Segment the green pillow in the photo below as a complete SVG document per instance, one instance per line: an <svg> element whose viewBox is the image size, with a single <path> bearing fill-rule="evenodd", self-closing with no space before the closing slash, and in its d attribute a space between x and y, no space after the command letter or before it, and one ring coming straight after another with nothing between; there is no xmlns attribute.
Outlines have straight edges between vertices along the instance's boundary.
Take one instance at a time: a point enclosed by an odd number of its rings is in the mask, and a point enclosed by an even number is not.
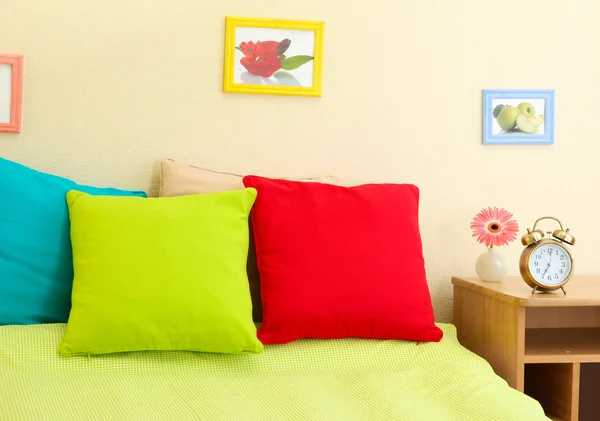
<svg viewBox="0 0 600 421"><path fill-rule="evenodd" d="M246 270L246 262L249 244L248 217L257 194L254 188L209 194L147 199L132 197L93 196L77 191L67 192L67 199L71 222L74 274L71 310L65 336L60 347L61 355L98 354L145 350L184 350L223 353L261 352L264 346L257 338L252 316L252 305Z"/></svg>

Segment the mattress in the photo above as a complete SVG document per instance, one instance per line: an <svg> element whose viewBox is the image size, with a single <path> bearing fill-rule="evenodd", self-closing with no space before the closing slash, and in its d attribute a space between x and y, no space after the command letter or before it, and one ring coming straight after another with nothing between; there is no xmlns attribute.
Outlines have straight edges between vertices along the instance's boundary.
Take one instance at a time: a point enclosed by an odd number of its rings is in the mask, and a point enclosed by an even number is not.
<svg viewBox="0 0 600 421"><path fill-rule="evenodd" d="M230 355L189 352L139 352L93 356L61 357L57 349L66 330L66 324L0 326L0 421L23 420L162 420L326 420L495 421L547 420L538 402L511 388L495 374L488 363L459 344L454 325L438 324L445 334L441 343L422 343L365 339L301 340L285 345L268 345L261 354Z"/></svg>

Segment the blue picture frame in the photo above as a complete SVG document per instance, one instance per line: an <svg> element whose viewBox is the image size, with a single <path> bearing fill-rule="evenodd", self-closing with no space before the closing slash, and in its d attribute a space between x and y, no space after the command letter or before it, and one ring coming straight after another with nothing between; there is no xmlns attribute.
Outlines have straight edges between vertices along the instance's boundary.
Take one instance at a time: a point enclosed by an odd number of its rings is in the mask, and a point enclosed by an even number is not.
<svg viewBox="0 0 600 421"><path fill-rule="evenodd" d="M554 144L555 91L550 89L545 90L539 89L530 90L524 89L509 90L505 89L494 89L490 90L483 90L483 144ZM524 132L516 123L518 117L524 130ZM500 115L504 108L499 105L503 105L508 108ZM513 123L513 116L515 122L513 129L509 128ZM528 119L518 116L523 113ZM517 107L522 104L521 108Z"/></svg>

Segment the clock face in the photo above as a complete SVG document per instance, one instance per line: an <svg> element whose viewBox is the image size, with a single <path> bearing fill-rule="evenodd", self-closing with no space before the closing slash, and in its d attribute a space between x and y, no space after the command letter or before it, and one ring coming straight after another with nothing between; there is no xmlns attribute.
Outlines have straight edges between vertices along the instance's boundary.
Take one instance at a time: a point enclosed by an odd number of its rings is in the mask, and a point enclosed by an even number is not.
<svg viewBox="0 0 600 421"><path fill-rule="evenodd" d="M566 280L570 274L572 269L572 263L570 254L559 243L553 244L543 244L536 248L530 256L529 263L529 271L536 281L543 285L552 286L560 284Z"/></svg>

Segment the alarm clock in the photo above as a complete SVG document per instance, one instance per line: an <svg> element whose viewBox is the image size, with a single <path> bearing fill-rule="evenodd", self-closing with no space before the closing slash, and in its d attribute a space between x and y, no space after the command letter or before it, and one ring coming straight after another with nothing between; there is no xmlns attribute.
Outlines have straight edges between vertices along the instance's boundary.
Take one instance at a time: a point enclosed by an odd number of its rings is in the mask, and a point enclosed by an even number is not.
<svg viewBox="0 0 600 421"><path fill-rule="evenodd" d="M532 230L527 229L527 233L521 238L521 242L525 247L521 254L519 266L521 275L524 280L532 289L532 295L537 291L547 292L560 289L566 294L564 287L573 275L574 263L572 254L568 247L575 243L575 238L569 233L569 229L564 230L561 222L554 217L546 216L536 220ZM540 229L536 229L538 222L547 219L552 219L559 223L560 229L546 232L549 236L545 238L545 233Z"/></svg>

